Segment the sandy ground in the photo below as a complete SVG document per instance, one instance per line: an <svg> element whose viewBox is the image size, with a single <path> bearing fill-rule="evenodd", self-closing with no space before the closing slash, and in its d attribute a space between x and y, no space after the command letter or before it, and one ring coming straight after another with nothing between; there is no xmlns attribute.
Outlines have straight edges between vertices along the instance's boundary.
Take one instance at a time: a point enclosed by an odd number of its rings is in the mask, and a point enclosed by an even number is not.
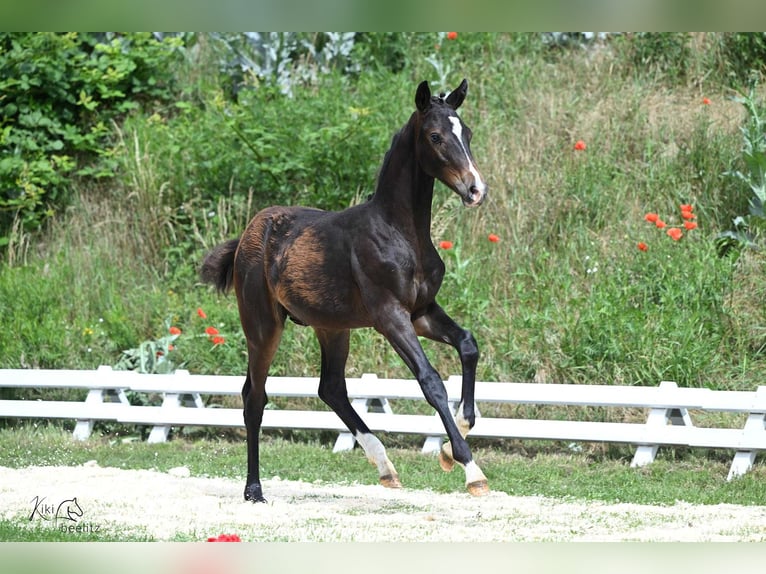
<svg viewBox="0 0 766 574"><path fill-rule="evenodd" d="M410 541L469 542L502 541L766 541L766 508L731 505L699 506L679 502L672 506L651 506L512 496L497 492L478 499L464 493L445 494L409 489L391 490L380 486L312 484L274 479L263 482L268 504L253 504L242 501L243 483L229 479L193 477L185 467L163 472L109 468L88 464L77 467L32 467L21 469L0 468L0 517L19 522L21 528L42 523L67 527L74 541L80 532L97 528L102 532L147 534L164 541L181 534L184 539L204 540L222 533L237 533L243 541L366 541L377 542ZM76 497L82 515L64 518L68 500Z"/></svg>

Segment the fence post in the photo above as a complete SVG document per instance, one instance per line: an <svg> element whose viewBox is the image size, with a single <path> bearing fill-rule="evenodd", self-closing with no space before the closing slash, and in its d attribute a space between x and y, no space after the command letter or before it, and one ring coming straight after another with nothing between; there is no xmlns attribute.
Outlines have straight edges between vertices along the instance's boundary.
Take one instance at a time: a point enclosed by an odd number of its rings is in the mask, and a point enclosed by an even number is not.
<svg viewBox="0 0 766 574"><path fill-rule="evenodd" d="M669 422L673 425L684 426L694 426L686 408L651 408L646 423L647 427L657 427L666 426ZM658 451L659 445L640 445L637 448L630 466L633 467L641 467L653 462ZM659 386L658 392L662 392L662 389L669 390L678 388L677 383L670 381L662 381Z"/></svg>
<svg viewBox="0 0 766 574"><path fill-rule="evenodd" d="M118 402L126 405L130 405L123 389L115 390L116 389L93 388L89 390L85 400L85 404L101 404L105 402ZM91 419L83 420L77 419L73 433L73 438L80 441L88 439L92 432L95 420ZM100 365L97 370L98 378L107 377L111 374L112 370L110 366Z"/></svg>
<svg viewBox="0 0 766 574"><path fill-rule="evenodd" d="M755 461L757 451L753 450L738 450L735 454L726 480L729 481L745 474L751 469ZM766 445L766 412L751 412L746 421L743 431L743 436L748 438L753 437L760 438ZM766 403L766 386L759 386L756 392L756 404L762 403Z"/></svg>
<svg viewBox="0 0 766 574"><path fill-rule="evenodd" d="M161 408L179 408L183 406L201 408L205 408L204 403L198 393L165 393ZM146 442L151 443L159 443L166 442L171 429L171 425L154 425ZM190 376L188 370L182 370L178 369L172 376L179 377L186 377Z"/></svg>

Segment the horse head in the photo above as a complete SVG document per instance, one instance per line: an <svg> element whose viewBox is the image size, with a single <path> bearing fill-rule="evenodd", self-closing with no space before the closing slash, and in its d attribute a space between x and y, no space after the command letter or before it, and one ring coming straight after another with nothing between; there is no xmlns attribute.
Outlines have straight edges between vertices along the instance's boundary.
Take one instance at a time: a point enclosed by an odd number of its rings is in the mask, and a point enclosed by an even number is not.
<svg viewBox="0 0 766 574"><path fill-rule="evenodd" d="M429 175L439 180L455 192L461 199L464 205L472 207L480 205L486 197L488 187L477 167L470 149L471 131L458 115L456 111L465 99L468 85L465 78L458 87L447 95L432 96L428 82L424 81L418 86L415 101L419 116L419 125L416 143L416 154L421 168Z"/></svg>

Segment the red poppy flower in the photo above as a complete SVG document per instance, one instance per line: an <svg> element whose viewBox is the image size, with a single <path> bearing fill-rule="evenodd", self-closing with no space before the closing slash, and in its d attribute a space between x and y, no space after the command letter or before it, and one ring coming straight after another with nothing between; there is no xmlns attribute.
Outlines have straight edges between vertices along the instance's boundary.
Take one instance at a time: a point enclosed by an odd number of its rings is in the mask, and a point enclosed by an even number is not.
<svg viewBox="0 0 766 574"><path fill-rule="evenodd" d="M212 336L220 334L219 333L219 331L214 327L210 326L205 329L205 333L208 335Z"/></svg>
<svg viewBox="0 0 766 574"><path fill-rule="evenodd" d="M206 540L209 542L242 542L239 536L235 534L222 534L216 537L210 537Z"/></svg>
<svg viewBox="0 0 766 574"><path fill-rule="evenodd" d="M667 233L672 239L676 241L680 240L683 235L682 231L678 228L673 227L673 228L668 229Z"/></svg>
<svg viewBox="0 0 766 574"><path fill-rule="evenodd" d="M697 223L692 221L685 221L684 223L684 227L688 230L692 230L696 228L697 228Z"/></svg>
<svg viewBox="0 0 766 574"><path fill-rule="evenodd" d="M648 247L646 243L642 242L638 242L637 246L639 250L646 252L648 249Z"/></svg>
<svg viewBox="0 0 766 574"><path fill-rule="evenodd" d="M666 223L660 219L657 219L655 222L656 227L662 229L666 227Z"/></svg>
<svg viewBox="0 0 766 574"><path fill-rule="evenodd" d="M171 326L169 329L169 333L172 335L179 335L181 334L181 330L177 327L175 326Z"/></svg>
<svg viewBox="0 0 766 574"><path fill-rule="evenodd" d="M653 213L649 212L651 213L647 213L644 217L645 220L652 223L656 223L659 219L659 217L657 213Z"/></svg>
<svg viewBox="0 0 766 574"><path fill-rule="evenodd" d="M204 319L208 317L207 316L205 312L204 312L202 308L197 308L197 312L196 310L198 316Z"/></svg>
<svg viewBox="0 0 766 574"><path fill-rule="evenodd" d="M497 243L500 241L500 237L495 234L491 233L488 235L488 239L490 242Z"/></svg>
<svg viewBox="0 0 766 574"><path fill-rule="evenodd" d="M220 336L214 336L213 338L212 336L212 341L213 345L219 345L224 343L225 341L224 337Z"/></svg>
<svg viewBox="0 0 766 574"><path fill-rule="evenodd" d="M453 242L444 240L439 243L439 247L442 249L447 250L452 248L453 246Z"/></svg>
<svg viewBox="0 0 766 574"><path fill-rule="evenodd" d="M693 206L690 204L681 204L679 207L682 212L693 212Z"/></svg>
<svg viewBox="0 0 766 574"><path fill-rule="evenodd" d="M447 37L448 40L453 40L457 39L458 35L458 33L456 32L448 32L446 37Z"/></svg>
<svg viewBox="0 0 766 574"><path fill-rule="evenodd" d="M708 105L712 102L711 101L709 98L705 97L702 98L702 102L704 105Z"/></svg>
<svg viewBox="0 0 766 574"><path fill-rule="evenodd" d="M584 141L582 140L578 140L574 145L574 149L578 151L582 151L586 149L586 145Z"/></svg>
<svg viewBox="0 0 766 574"><path fill-rule="evenodd" d="M684 210L681 213L682 218L688 220L696 218L696 216L693 212Z"/></svg>

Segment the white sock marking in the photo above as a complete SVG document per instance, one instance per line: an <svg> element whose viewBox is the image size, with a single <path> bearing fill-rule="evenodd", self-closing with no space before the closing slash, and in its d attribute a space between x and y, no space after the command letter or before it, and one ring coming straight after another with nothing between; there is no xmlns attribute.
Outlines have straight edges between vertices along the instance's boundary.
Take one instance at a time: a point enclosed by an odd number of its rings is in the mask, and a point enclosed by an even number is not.
<svg viewBox="0 0 766 574"><path fill-rule="evenodd" d="M485 475L474 461L470 461L469 463L465 465L466 484L470 484L476 482L482 481L486 479Z"/></svg>
<svg viewBox="0 0 766 574"><path fill-rule="evenodd" d="M379 472L379 476L383 476L395 473L393 466L387 457L385 448L379 439L372 434L366 433L356 432L355 437L357 441L362 447L368 459L375 464Z"/></svg>

